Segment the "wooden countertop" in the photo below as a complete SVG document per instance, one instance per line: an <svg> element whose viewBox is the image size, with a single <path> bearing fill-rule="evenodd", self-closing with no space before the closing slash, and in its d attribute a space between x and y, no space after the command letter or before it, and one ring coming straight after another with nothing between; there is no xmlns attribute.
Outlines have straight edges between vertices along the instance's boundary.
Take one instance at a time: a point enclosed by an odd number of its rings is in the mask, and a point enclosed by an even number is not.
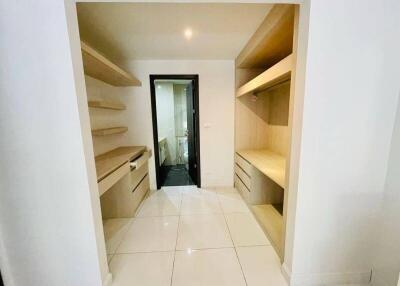
<svg viewBox="0 0 400 286"><path fill-rule="evenodd" d="M286 160L283 156L271 151L267 149L261 149L259 150L243 150L237 151L237 155L238 154L250 163L256 168L275 182L284 189L285 187L285 176Z"/></svg>
<svg viewBox="0 0 400 286"><path fill-rule="evenodd" d="M146 151L146 146L126 146L124 147L120 147L95 157L95 161L97 177L98 182L114 171L125 163L129 161L138 157Z"/></svg>

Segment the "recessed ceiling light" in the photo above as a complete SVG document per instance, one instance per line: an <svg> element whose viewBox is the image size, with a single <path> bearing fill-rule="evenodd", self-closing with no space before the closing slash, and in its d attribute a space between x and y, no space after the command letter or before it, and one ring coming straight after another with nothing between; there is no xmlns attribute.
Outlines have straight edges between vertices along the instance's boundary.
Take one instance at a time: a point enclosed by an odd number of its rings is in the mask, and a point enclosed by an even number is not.
<svg viewBox="0 0 400 286"><path fill-rule="evenodd" d="M188 38L188 40L192 38L193 32L191 28L186 28L184 31L184 35L187 40Z"/></svg>
<svg viewBox="0 0 400 286"><path fill-rule="evenodd" d="M161 89L161 85L157 85L157 88L160 89Z"/></svg>

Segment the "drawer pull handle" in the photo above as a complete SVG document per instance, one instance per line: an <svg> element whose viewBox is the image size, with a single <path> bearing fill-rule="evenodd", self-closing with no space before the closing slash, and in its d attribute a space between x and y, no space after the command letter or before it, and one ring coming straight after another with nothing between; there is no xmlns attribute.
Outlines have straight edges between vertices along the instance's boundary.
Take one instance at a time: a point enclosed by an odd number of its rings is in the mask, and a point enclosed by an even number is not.
<svg viewBox="0 0 400 286"><path fill-rule="evenodd" d="M137 167L137 163L135 160L134 162L130 162L130 170L132 171L136 169Z"/></svg>

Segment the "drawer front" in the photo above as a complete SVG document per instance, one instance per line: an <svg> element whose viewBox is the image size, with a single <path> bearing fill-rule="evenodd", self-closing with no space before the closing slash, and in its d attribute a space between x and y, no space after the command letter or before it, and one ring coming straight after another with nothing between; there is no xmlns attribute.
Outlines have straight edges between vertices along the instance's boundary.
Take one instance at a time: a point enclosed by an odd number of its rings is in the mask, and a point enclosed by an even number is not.
<svg viewBox="0 0 400 286"><path fill-rule="evenodd" d="M251 175L252 165L242 157L236 153L235 154L235 163L239 165L246 174L250 177L251 177Z"/></svg>
<svg viewBox="0 0 400 286"><path fill-rule="evenodd" d="M143 178L148 172L148 165L147 161L139 168L135 169L130 172L130 185L129 189L132 191L133 189L137 187L137 186Z"/></svg>
<svg viewBox="0 0 400 286"><path fill-rule="evenodd" d="M150 188L149 185L149 178L147 174L140 182L138 186L134 189L131 196L132 196L132 208L134 212L133 212L132 216L134 216L140 204L144 198L147 192Z"/></svg>
<svg viewBox="0 0 400 286"><path fill-rule="evenodd" d="M115 184L130 171L130 167L129 162L127 162L109 175L99 182L98 181L99 195L101 196Z"/></svg>
<svg viewBox="0 0 400 286"><path fill-rule="evenodd" d="M235 175L235 186L246 202L250 201L249 200L250 193L246 186L245 186L237 175Z"/></svg>
<svg viewBox="0 0 400 286"><path fill-rule="evenodd" d="M251 178L243 171L239 165L235 164L235 172L238 177L239 177L249 190L251 190Z"/></svg>
<svg viewBox="0 0 400 286"><path fill-rule="evenodd" d="M142 168L141 167L145 164L146 164L149 158L149 153L150 152L146 151L141 156L136 159L131 161L130 163L131 169L137 168L136 169Z"/></svg>

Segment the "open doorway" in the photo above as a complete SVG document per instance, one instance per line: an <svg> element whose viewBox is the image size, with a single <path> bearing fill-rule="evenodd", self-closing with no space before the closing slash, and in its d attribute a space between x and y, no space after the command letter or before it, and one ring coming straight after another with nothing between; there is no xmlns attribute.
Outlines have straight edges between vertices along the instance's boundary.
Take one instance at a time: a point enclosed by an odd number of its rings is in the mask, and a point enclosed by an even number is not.
<svg viewBox="0 0 400 286"><path fill-rule="evenodd" d="M150 75L150 80L152 111L154 147L157 188L159 189L163 186L168 186L201 185L200 170L199 103L198 105L198 75Z"/></svg>

